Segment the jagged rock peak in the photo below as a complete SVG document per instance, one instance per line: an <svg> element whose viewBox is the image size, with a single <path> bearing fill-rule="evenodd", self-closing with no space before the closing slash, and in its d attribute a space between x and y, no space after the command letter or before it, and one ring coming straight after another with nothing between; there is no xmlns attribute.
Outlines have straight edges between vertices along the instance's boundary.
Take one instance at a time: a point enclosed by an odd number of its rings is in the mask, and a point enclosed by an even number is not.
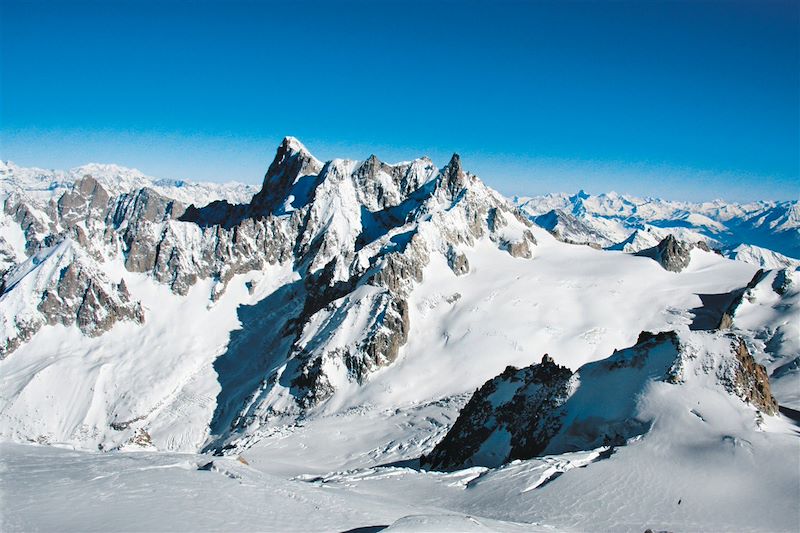
<svg viewBox="0 0 800 533"><path fill-rule="evenodd" d="M282 141L279 149L282 148L286 151L297 153L310 153L309 151L301 141L295 137L291 136L286 136Z"/></svg>
<svg viewBox="0 0 800 533"><path fill-rule="evenodd" d="M252 204L254 207L271 210L280 205L291 187L300 176L307 175L316 175L322 170L323 164L310 153L300 141L293 137L286 136L279 146L274 159L270 165L264 179L262 189L253 198Z"/></svg>
<svg viewBox="0 0 800 533"><path fill-rule="evenodd" d="M443 178L443 185L445 189L451 196L455 196L467 183L467 176L462 167L460 155L455 152L448 163L444 168L442 172Z"/></svg>
<svg viewBox="0 0 800 533"><path fill-rule="evenodd" d="M377 174L382 168L384 164L375 154L371 154L369 157L360 164L356 172L368 177L373 180Z"/></svg>
<svg viewBox="0 0 800 533"><path fill-rule="evenodd" d="M457 153L453 153L449 162L448 161L447 167L458 173L463 173L460 155Z"/></svg>

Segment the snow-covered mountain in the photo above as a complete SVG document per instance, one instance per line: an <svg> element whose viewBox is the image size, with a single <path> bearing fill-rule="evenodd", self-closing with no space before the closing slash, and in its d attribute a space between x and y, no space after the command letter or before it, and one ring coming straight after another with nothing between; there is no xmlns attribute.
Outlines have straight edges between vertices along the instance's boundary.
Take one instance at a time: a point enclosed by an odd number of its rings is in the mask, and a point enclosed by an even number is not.
<svg viewBox="0 0 800 533"><path fill-rule="evenodd" d="M565 241L633 252L652 246L669 234L686 241L694 242L703 241L733 258L767 266L793 266L800 256L800 205L798 201L770 202L762 201L743 204L725 202L720 200L699 203L679 202L650 198L639 198L613 193L591 195L581 191L574 195L562 193L533 197L514 197L513 202L533 220ZM768 254L758 253L759 249L768 249ZM741 246L754 251L742 251Z"/></svg>
<svg viewBox="0 0 800 533"><path fill-rule="evenodd" d="M64 173L3 166L0 197L0 439L49 446L2 445L0 456L10 457L0 487L15 494L3 510L13 529L85 529L89 508L58 505L61 490L84 490L109 504L105 526L124 529L132 509L146 509L138 524L144 529L255 529L342 530L367 527L402 530L703 529L790 529L800 517L790 503L800 496L800 475L791 468L800 446L794 411L800 408L798 273L789 259L754 243L737 247L737 261L711 250L727 243L731 227L757 227L778 244L797 236L797 204L709 205L684 217L680 228L655 224L679 218L677 204L636 201L615 195L516 200L521 210L464 169L458 154L441 168L426 158L391 165L379 159L318 161L296 138L285 138L259 188L164 182L118 167L91 165ZM196 522L182 522L189 510L154 487L175 486L208 508ZM68 481L36 490L40 478L25 472L53 462ZM51 509L34 517L25 509L42 497ZM57 447L119 453L65 455ZM597 492L608 494L600 509Z"/></svg>
<svg viewBox="0 0 800 533"><path fill-rule="evenodd" d="M260 189L248 203L234 204L222 199L200 207L188 206L149 187L107 191L100 180L89 173L68 184L63 194L44 197L38 188L28 195L28 177L8 188L4 209L11 238L4 240L17 257L30 256L5 271L1 303L3 311L2 354L10 367L43 357L47 360L34 382L15 382L1 409L14 421L2 427L3 434L17 438L44 437L106 447L120 446L146 432L158 447L197 449L280 416L297 417L343 390L361 385L374 372L393 363L408 338L411 312L408 300L428 263L440 258L454 275L466 275L471 268L463 250L483 242L490 254L529 259L536 244L528 222L506 200L462 169L457 155L441 170L426 159L390 166L373 157L363 162L335 160L322 164L295 139L287 138L281 145ZM31 404L40 401L39 387L57 389L44 375L63 376L67 364L83 380L82 401L71 401L68 412L31 416ZM198 411L207 422L166 430L163 410ZM68 338L80 331L72 344L58 343L56 358L38 344L46 337ZM96 360L76 359L68 354L83 353L94 340ZM135 388L158 367L160 373L144 390ZM183 405L185 395L201 395L190 405ZM209 325L221 314L226 317L216 328ZM239 307L238 317L245 329L234 332ZM234 293L222 301L232 281Z"/></svg>

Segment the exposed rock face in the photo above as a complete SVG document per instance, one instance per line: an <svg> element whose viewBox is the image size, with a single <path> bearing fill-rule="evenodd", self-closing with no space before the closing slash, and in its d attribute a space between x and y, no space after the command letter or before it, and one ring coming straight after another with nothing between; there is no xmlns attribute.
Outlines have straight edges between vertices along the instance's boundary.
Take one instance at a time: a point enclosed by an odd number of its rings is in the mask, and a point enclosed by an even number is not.
<svg viewBox="0 0 800 533"><path fill-rule="evenodd" d="M797 286L798 272L786 269L757 272L746 286L730 293L730 301L720 319L718 325L719 330L728 331L743 339L740 350L747 350L756 363L765 365L765 373L771 377L771 388L780 401L793 404L796 400L800 375L796 362L800 345L800 310L798 306L800 295ZM761 394L754 391L753 396L757 399ZM755 380L763 383L763 378Z"/></svg>
<svg viewBox="0 0 800 533"><path fill-rule="evenodd" d="M453 200L467 185L469 177L463 170L459 154L454 154L443 172L442 187L443 191Z"/></svg>
<svg viewBox="0 0 800 533"><path fill-rule="evenodd" d="M0 280L4 278L7 271L15 265L17 258L17 254L11 245L2 237L0 237ZM2 293L2 287L1 289L2 282L0 281L0 293Z"/></svg>
<svg viewBox="0 0 800 533"><path fill-rule="evenodd" d="M787 269L780 269L777 273L773 282L772 287L775 293L781 296L785 295L789 290L792 285L792 280Z"/></svg>
<svg viewBox="0 0 800 533"><path fill-rule="evenodd" d="M756 363L741 338L727 334L709 333L642 332L634 346L620 351L603 360L584 365L574 373L557 365L546 355L540 363L520 370L510 367L477 390L459 416L452 428L429 456L422 458L422 464L430 468L448 470L478 465L493 467L512 460L600 447L624 445L630 438L648 431L652 421L640 412L638 401L647 392L649 384L656 380L676 387L700 379L704 374L712 377L710 386L718 394L734 395L767 415L777 414L777 404L772 396L765 368Z"/></svg>
<svg viewBox="0 0 800 533"><path fill-rule="evenodd" d="M735 353L738 364L734 367L732 383L731 384L736 391L737 395L760 410L769 415L774 415L778 413L778 404L771 392L768 374L764 366L757 363L748 349L743 339L737 337L736 341Z"/></svg>
<svg viewBox="0 0 800 533"><path fill-rule="evenodd" d="M527 259L532 257L532 245L536 245L536 241L531 232L526 230L521 239L510 241L505 241L504 244L509 254L515 257L525 258Z"/></svg>
<svg viewBox="0 0 800 533"><path fill-rule="evenodd" d="M140 304L129 302L129 294L123 282L115 286L95 280L93 273L78 262L73 262L60 272L60 278L55 286L46 290L39 305L39 309L50 324L59 323L66 325L76 323L82 332L90 336L97 336L107 331L118 320L132 320L140 323L144 321L144 315Z"/></svg>
<svg viewBox="0 0 800 533"><path fill-rule="evenodd" d="M315 158L294 138L288 137L283 140L277 151L276 155L265 176L262 188L253 198L251 204L254 213L271 213L281 206L285 200L298 179L304 176L316 176L322 168L322 163Z"/></svg>
<svg viewBox="0 0 800 533"><path fill-rule="evenodd" d="M682 383L692 378L688 367L695 368L699 365L707 373L714 372L717 381L725 391L738 397L743 401L752 405L760 411L768 415L778 414L778 405L771 391L768 374L764 366L757 363L750 352L743 338L732 333L717 333L713 335L720 348L717 352L703 351L693 350L691 345L682 348L681 353L682 357L676 360L669 374L669 381L673 383ZM690 359L696 359L695 364L690 364Z"/></svg>
<svg viewBox="0 0 800 533"><path fill-rule="evenodd" d="M557 411L569 395L572 372L567 368L556 365L550 357L545 354L540 364L520 369L509 367L500 375L486 382L472 397L462 411L453 427L430 455L424 458L423 464L433 469L451 469L476 465L495 466L511 460L530 458L540 453L561 426L561 419ZM486 446L492 440L508 439L508 445L498 453Z"/></svg>
<svg viewBox="0 0 800 533"><path fill-rule="evenodd" d="M57 203L59 216L65 225L72 226L79 222L96 221L104 221L109 207L109 195L101 185L91 176L85 176L84 178L76 182L72 190L65 193L60 197Z"/></svg>
<svg viewBox="0 0 800 533"><path fill-rule="evenodd" d="M718 329L725 330L730 329L733 325L733 321L736 310L741 304L744 298L748 297L750 291L758 285L765 278L765 273L763 270L759 269L745 288L735 290L733 294L733 299L723 314L718 325Z"/></svg>
<svg viewBox="0 0 800 533"><path fill-rule="evenodd" d="M680 272L688 266L691 258L690 254L694 244L679 241L671 234L666 237L655 247L646 249L636 253L635 255L640 256L649 257L655 260L666 270L673 272Z"/></svg>
<svg viewBox="0 0 800 533"><path fill-rule="evenodd" d="M389 292L365 288L343 298L344 302L333 302L312 316L293 347L292 357L300 366L292 381L293 393L303 407L310 407L330 396L335 390L335 383L350 381L361 383L370 372L392 363L397 358L400 348L407 340L410 327L408 306L405 300L393 297ZM341 342L343 331L349 329L351 321L366 318L368 323L355 340L347 343Z"/></svg>
<svg viewBox="0 0 800 533"><path fill-rule="evenodd" d="M41 251L8 273L5 280L7 284L2 295L2 320L7 336L0 348L0 357L4 357L30 338L45 324L77 325L84 334L96 337L109 330L117 321L128 320L140 323L144 321L144 313L140 303L132 301L124 282L117 284L110 282L91 257L77 247L73 241L68 239L53 247ZM35 308L26 305L27 301L38 302Z"/></svg>
<svg viewBox="0 0 800 533"><path fill-rule="evenodd" d="M469 273L469 263L466 255L458 251L451 246L448 250L447 255L448 264L455 274L460 276Z"/></svg>

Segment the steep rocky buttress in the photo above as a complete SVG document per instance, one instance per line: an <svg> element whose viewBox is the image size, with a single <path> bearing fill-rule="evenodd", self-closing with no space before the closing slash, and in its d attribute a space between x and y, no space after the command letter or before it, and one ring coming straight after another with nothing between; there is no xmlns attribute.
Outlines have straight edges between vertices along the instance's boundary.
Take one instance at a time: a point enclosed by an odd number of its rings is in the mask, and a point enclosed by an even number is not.
<svg viewBox="0 0 800 533"><path fill-rule="evenodd" d="M520 369L510 367L477 390L461 412L453 427L429 455L422 458L422 465L431 469L450 470L474 466L494 467L516 459L527 459L535 456L623 445L631 438L646 433L653 422L641 408L653 391L652 384L660 383L679 397L688 397L696 386L719 395L731 395L765 415L777 415L778 407L772 394L765 368L754 360L742 338L728 333L684 332L666 332L655 334L643 332L634 346L616 352L605 359L584 365L573 374L569 369L556 365L546 354L539 364Z"/></svg>

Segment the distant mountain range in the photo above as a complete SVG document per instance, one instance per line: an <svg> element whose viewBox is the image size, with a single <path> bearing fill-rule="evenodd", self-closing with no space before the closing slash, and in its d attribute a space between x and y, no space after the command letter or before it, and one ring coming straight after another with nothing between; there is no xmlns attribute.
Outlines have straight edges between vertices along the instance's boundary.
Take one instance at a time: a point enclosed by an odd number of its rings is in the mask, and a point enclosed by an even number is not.
<svg viewBox="0 0 800 533"><path fill-rule="evenodd" d="M534 221L564 241L592 245L607 249L634 252L654 245L670 233L680 239L695 242L702 240L728 257L756 263L767 268L800 265L800 206L797 201L773 202L730 203L719 200L699 203L679 202L649 198L643 199L614 193L590 195L580 190L577 194L551 194L534 197L514 197L513 202Z"/></svg>

